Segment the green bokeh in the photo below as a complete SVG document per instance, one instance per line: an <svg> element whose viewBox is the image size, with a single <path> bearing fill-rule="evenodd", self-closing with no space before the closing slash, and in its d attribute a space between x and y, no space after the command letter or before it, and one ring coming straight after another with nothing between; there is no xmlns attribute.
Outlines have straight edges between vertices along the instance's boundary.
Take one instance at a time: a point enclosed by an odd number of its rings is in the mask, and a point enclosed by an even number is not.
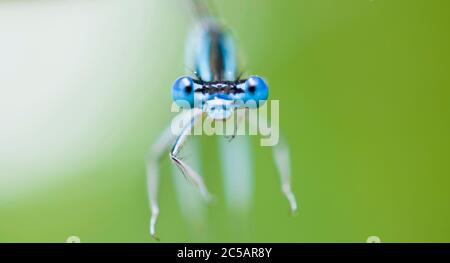
<svg viewBox="0 0 450 263"><path fill-rule="evenodd" d="M296 217L289 216L287 204L279 189L277 176L269 148L259 147L256 138L252 140L256 177L254 204L247 220L237 222L225 208L221 180L213 172L219 163L215 138L202 138L206 182L217 196L216 204L208 208L208 224L202 234L192 232L183 218L175 198L168 161L163 161L160 201L162 211L158 227L159 234L164 242L202 241L207 242L365 242L369 235L379 236L382 242L450 242L450 141L449 16L450 2L443 0L338 0L242 1L215 1L220 14L237 36L247 72L265 76L270 84L271 98L280 100L281 127L288 139L291 151L294 190L299 202L300 212ZM75 175L29 197L0 206L0 242L63 242L69 235L78 235L83 242L153 242L148 233L149 211L145 186L144 156L148 147L170 120L170 83L183 72L183 48L189 20L183 7L171 1L161 1L159 13L168 14L159 22L168 33L157 36L141 32L141 41L156 41L160 50L139 49L142 59L128 79L134 78L132 91L137 97L127 101L111 130L120 133L122 140L115 145L102 146L108 153L86 167L80 159L77 167L59 169L60 173ZM155 85L149 76L159 76L157 91L147 88ZM164 59L156 69L147 58L158 59Z"/></svg>

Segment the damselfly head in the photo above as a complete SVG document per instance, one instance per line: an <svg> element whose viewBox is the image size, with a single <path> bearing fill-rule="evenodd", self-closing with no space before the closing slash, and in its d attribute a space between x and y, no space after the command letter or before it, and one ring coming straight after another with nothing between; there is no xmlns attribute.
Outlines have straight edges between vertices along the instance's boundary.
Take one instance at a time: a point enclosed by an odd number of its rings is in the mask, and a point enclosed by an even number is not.
<svg viewBox="0 0 450 263"><path fill-rule="evenodd" d="M200 80L194 79L188 76L184 76L177 79L174 83L172 89L173 100L182 108L199 108L204 110L212 119L226 119L230 117L234 109L239 108L257 108L267 100L268 94L268 87L264 79L258 76L251 76L247 79L234 81L212 81L208 82Z"/></svg>

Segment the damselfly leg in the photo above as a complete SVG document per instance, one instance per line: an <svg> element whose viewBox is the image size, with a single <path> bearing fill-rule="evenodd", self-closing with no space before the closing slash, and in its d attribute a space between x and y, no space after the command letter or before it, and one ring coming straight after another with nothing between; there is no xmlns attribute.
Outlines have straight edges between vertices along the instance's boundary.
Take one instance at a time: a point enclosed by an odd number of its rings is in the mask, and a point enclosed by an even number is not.
<svg viewBox="0 0 450 263"><path fill-rule="evenodd" d="M276 145L272 146L272 153L273 159L277 168L280 180L281 186L282 191L289 203L291 213L294 214L297 212L298 208L297 202L294 194L292 190L291 181L291 173L290 154L288 145L285 138L280 134L280 139ZM250 118L250 123L248 124L252 126L256 129L258 124L256 118ZM260 120L265 123L267 123L267 120L262 118L262 116L259 116Z"/></svg>
<svg viewBox="0 0 450 263"><path fill-rule="evenodd" d="M202 116L202 114L194 115L194 116L188 124L184 128L181 133L177 138L171 150L169 155L171 159L174 163L188 179L191 179L198 188L201 194L206 201L211 201L211 196L208 191L203 181L202 177L182 160L180 159L178 155L196 123Z"/></svg>
<svg viewBox="0 0 450 263"><path fill-rule="evenodd" d="M277 145L273 146L272 150L273 152L273 157L279 173L281 183L281 187L284 194L288 200L290 205L291 213L296 213L298 209L296 199L292 191L291 182L290 155L289 151L288 146L284 139L282 138Z"/></svg>
<svg viewBox="0 0 450 263"><path fill-rule="evenodd" d="M155 227L159 214L159 207L157 199L159 180L159 163L162 157L174 140L176 140L169 155L171 159L180 169L187 178L193 181L200 191L204 199L208 202L211 198L203 181L202 177L187 165L177 156L195 124L203 114L201 110L193 109L179 114L174 122L181 123L186 123L179 135L174 133L171 127L166 128L159 138L152 146L149 152L146 164L147 174L147 186L150 204L151 213L150 224L150 235L157 239Z"/></svg>

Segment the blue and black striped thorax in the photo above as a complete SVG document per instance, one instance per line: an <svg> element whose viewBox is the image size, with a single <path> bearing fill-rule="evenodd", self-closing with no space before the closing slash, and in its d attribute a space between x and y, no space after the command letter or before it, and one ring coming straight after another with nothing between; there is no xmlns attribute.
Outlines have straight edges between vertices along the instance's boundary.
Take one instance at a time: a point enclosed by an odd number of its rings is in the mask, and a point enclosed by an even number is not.
<svg viewBox="0 0 450 263"><path fill-rule="evenodd" d="M236 72L237 68L234 41L229 31L216 23L201 24L198 32L194 32L194 34L198 34L196 39L194 50L195 56L194 62L197 75L202 81L207 82L214 81L218 82L223 81L236 81Z"/></svg>

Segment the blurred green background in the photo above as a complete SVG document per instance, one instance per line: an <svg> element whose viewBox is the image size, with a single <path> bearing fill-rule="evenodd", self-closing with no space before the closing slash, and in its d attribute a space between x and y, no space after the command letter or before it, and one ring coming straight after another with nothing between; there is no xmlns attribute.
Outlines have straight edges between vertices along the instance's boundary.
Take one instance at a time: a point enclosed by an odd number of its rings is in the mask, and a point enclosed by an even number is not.
<svg viewBox="0 0 450 263"><path fill-rule="evenodd" d="M270 83L271 98L280 100L281 127L289 141L292 154L293 188L299 201L300 213L295 217L289 216L287 203L281 193L270 148L260 147L257 139L252 139L255 180L254 202L246 220L238 220L225 208L221 177L215 170L219 162L216 138L202 138L203 172L207 184L218 200L208 208L205 231L193 231L181 214L170 174L169 161L163 162L160 196L161 214L157 232L163 242L365 242L368 236L379 236L382 242L450 242L450 113L449 48L450 2L445 0L333 0L247 1L214 1L219 14L236 35L246 72L265 76ZM184 61L184 42L192 21L186 7L178 1L113 0L109 1L0 1L0 197L0 242L64 242L69 236L76 235L84 242L153 242L148 233L149 211L145 183L144 157L148 147L172 118L170 86L173 80L186 72Z"/></svg>

